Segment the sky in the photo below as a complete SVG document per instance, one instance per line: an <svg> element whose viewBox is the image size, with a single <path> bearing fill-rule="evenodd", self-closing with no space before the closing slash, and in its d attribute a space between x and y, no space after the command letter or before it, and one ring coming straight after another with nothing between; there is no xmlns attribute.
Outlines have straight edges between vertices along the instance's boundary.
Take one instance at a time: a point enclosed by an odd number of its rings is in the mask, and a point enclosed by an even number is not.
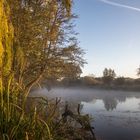
<svg viewBox="0 0 140 140"><path fill-rule="evenodd" d="M73 11L79 17L75 21L76 26L74 30L79 33L77 37L79 42L79 46L85 51L85 58L88 64L84 65L82 76L92 74L97 77L102 75L104 68L110 68L115 70L117 76L122 76L136 78L137 69L140 64L140 0L74 0Z"/></svg>

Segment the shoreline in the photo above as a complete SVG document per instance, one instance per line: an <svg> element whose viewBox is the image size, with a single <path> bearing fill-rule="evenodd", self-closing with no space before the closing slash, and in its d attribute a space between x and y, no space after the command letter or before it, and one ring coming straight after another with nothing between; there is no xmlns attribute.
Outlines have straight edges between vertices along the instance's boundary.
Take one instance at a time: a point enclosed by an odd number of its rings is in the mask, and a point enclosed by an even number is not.
<svg viewBox="0 0 140 140"><path fill-rule="evenodd" d="M68 86L60 85L62 86L58 85L57 86L53 86L50 88L82 88L80 89L85 88L83 89L88 88L92 89L107 90L122 91L130 92L128 91L132 92L130 91L136 92L140 92L140 86L113 86L99 85L92 85L94 86L88 85L66 85ZM43 86L46 88L48 87Z"/></svg>

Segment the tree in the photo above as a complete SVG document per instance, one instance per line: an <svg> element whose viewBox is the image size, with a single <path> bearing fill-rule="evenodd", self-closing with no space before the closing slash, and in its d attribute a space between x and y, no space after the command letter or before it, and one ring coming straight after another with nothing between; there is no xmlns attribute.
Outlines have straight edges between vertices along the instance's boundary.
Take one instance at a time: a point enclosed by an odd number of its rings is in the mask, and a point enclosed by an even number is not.
<svg viewBox="0 0 140 140"><path fill-rule="evenodd" d="M116 108L118 103L116 99L115 98L110 96L106 96L103 100L104 104L104 106L107 111L112 110Z"/></svg>
<svg viewBox="0 0 140 140"><path fill-rule="evenodd" d="M26 108L26 98L30 89L34 84L38 83L41 78L46 77L50 77L55 74L57 78L64 75L65 67L73 69L72 73L78 73L80 67L83 63L81 56L82 52L73 38L69 43L65 43L70 40L70 37L66 37L66 30L72 28L67 28L69 24L70 12L70 0L64 0L60 1L56 0L0 0L0 138L5 139L53 139L66 139L64 138L72 139L70 130L74 130L73 138L85 138L85 135L89 136L88 132L80 133L73 123L69 123L62 121L69 116L84 128L88 125L94 138L94 134L90 125L89 124L89 117L85 116L81 116L79 112L75 114L66 107L61 119L60 117L58 105L61 100L57 99L54 104L46 99L41 99L41 102L34 99L35 102L30 102L30 108L27 103L28 111ZM61 125L58 125L60 121Z"/></svg>
<svg viewBox="0 0 140 140"><path fill-rule="evenodd" d="M97 80L96 80L94 76L84 76L82 79L83 84L86 85L93 86L94 85L98 85L100 82Z"/></svg>
<svg viewBox="0 0 140 140"><path fill-rule="evenodd" d="M123 77L117 77L114 82L115 82L115 85L119 85L118 86L126 84L125 83L125 78Z"/></svg>
<svg viewBox="0 0 140 140"><path fill-rule="evenodd" d="M76 34L73 30L73 25L71 21L75 16L71 14L71 6L72 0L63 1L51 0L47 1L43 0L16 0L12 1L9 0L9 4L11 9L11 15L12 23L14 27L14 35L12 67L12 71L14 74L14 78L20 88L28 93L32 87L40 82L40 80L49 78L53 77L57 78L71 76L78 76L81 72L81 66L83 66L84 62L83 56L84 52L78 46L77 39L76 41L75 34Z"/></svg>
<svg viewBox="0 0 140 140"><path fill-rule="evenodd" d="M115 71L109 68L110 69L105 68L103 72L103 82L108 85L110 85L112 81L113 81L116 76Z"/></svg>
<svg viewBox="0 0 140 140"><path fill-rule="evenodd" d="M140 76L140 65L138 69L137 67L137 76Z"/></svg>

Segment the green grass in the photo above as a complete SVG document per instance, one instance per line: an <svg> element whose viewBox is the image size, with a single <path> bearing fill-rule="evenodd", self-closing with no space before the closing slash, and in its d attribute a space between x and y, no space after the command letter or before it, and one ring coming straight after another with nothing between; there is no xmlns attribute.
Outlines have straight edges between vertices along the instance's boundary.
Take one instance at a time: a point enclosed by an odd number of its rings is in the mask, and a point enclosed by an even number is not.
<svg viewBox="0 0 140 140"><path fill-rule="evenodd" d="M92 135L88 132L91 132L83 127L85 126L77 127L79 122L88 122L89 118L84 119L85 117L78 114L66 118L62 117L62 113L65 113L60 111L60 101L57 97L54 101L49 101L48 99L40 98L26 98L26 96L24 96L24 92L21 92L18 88L18 87L13 84L12 78L11 77L7 83L7 87L5 84L4 85L1 79L0 83L1 87L0 88L0 140L84 140L89 139L94 140Z"/></svg>

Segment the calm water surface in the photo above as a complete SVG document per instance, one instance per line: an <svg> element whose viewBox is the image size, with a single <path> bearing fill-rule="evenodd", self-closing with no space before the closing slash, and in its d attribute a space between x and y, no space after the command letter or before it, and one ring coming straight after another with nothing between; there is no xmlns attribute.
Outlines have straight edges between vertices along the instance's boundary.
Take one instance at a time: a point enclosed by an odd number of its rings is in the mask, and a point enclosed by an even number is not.
<svg viewBox="0 0 140 140"><path fill-rule="evenodd" d="M76 108L78 103L82 104L81 105L81 113L86 114L90 114L94 120L90 121L95 128L94 132L95 132L97 139L102 140L140 140L140 92L126 92L122 91L104 90L97 90L89 88L56 88L48 92L44 89L38 92L37 95L49 96L50 98L53 97L61 97L63 102L68 101L70 105L71 103L71 108Z"/></svg>

